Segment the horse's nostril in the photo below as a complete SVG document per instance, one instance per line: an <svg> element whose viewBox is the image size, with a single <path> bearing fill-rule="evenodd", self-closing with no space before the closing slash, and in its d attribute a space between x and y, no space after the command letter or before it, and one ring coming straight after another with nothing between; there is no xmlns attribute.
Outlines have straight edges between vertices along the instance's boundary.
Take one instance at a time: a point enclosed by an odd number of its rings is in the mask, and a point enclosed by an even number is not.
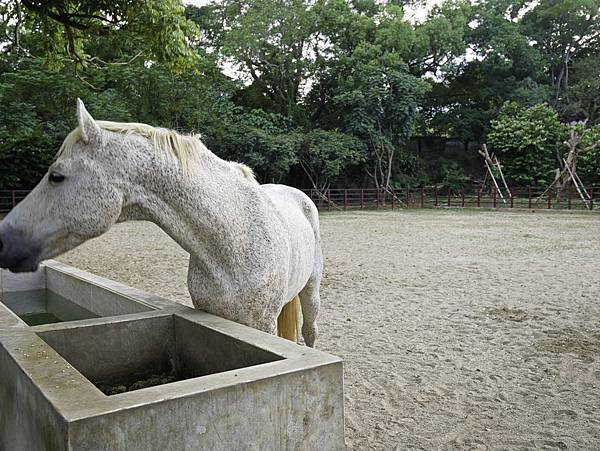
<svg viewBox="0 0 600 451"><path fill-rule="evenodd" d="M3 247L3 243L1 239L0 240L0 254L2 251Z"/></svg>

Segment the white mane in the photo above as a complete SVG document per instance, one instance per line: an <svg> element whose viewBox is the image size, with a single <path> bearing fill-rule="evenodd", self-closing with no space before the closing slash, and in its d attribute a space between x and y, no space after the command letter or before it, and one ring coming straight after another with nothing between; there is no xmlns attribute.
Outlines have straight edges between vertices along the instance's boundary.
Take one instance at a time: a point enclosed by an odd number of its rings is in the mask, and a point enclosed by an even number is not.
<svg viewBox="0 0 600 451"><path fill-rule="evenodd" d="M123 123L108 121L99 121L94 121L101 129L126 135L134 135L141 136L150 140L153 144L155 148L160 149L173 155L179 162L184 172L187 172L193 162L197 160L203 153L212 153L202 142L199 135L184 135L172 130L152 126L140 123ZM77 127L67 135L59 150L59 156L72 154L74 146L81 137L81 128ZM236 162L227 162L235 168L247 179L256 180L252 169L244 164Z"/></svg>

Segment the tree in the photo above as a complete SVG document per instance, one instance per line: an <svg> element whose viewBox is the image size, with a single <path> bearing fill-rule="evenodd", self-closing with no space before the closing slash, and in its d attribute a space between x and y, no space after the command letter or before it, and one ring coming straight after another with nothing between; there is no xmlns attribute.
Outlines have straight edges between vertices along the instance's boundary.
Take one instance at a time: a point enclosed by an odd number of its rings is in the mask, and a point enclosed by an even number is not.
<svg viewBox="0 0 600 451"><path fill-rule="evenodd" d="M361 141L354 137L336 130L330 131L315 129L304 135L299 154L299 162L303 170L309 179L312 187L322 193L329 189L331 181L341 176L348 167L364 161L365 157L365 150Z"/></svg>
<svg viewBox="0 0 600 451"><path fill-rule="evenodd" d="M221 32L215 35L214 44L226 61L237 66L244 76L246 82L250 82L255 91L264 97L264 104L272 111L293 118L298 116L298 103L302 96L302 91L314 70L314 61L319 45L318 19L314 7L304 0L251 0L217 3L213 3L213 12L222 18ZM257 103L247 106L256 107Z"/></svg>
<svg viewBox="0 0 600 451"><path fill-rule="evenodd" d="M586 186L596 186L600 185L600 124L593 127L588 129L587 129L583 135L580 145L581 150L580 150L578 158L578 174Z"/></svg>
<svg viewBox="0 0 600 451"><path fill-rule="evenodd" d="M562 107L563 115L570 120L583 120L590 125L598 124L600 120L600 51L573 62L573 67L571 68L570 83L568 95L562 102Z"/></svg>
<svg viewBox="0 0 600 451"><path fill-rule="evenodd" d="M412 131L420 98L426 90L426 86L416 78L396 68L382 68L367 64L357 66L357 70L341 82L342 89L335 99L344 115L340 119L346 130L363 140L369 152L366 170L377 188L389 190L391 185L394 164L399 148L406 142Z"/></svg>
<svg viewBox="0 0 600 451"><path fill-rule="evenodd" d="M127 64L89 65L84 67L72 60L65 60L60 68L48 68L44 58L28 56L15 59L13 54L0 54L0 188L29 188L36 184L51 162L65 137L76 125L73 110L77 96L84 99L89 109L97 118L121 121L140 121L190 132L202 133L219 126L223 111L232 106L229 99L232 87L210 59L197 57L195 65L176 76L169 65L158 63L147 66L141 58ZM97 54L117 50L127 55L128 49L126 43L117 48L107 37L89 40L88 45Z"/></svg>
<svg viewBox="0 0 600 451"><path fill-rule="evenodd" d="M538 49L544 59L547 69L548 80L553 89L553 106L562 113L564 100L568 99L573 63L579 59L593 54L597 55L600 50L600 6L597 0L541 0L534 3L528 2L533 7L522 16L521 25L525 35L530 39L534 48Z"/></svg>
<svg viewBox="0 0 600 451"><path fill-rule="evenodd" d="M472 16L472 8L469 1L447 1L439 5L435 5L429 13L427 18L424 22L415 24L410 48L406 57L411 73L418 76L430 75L441 77L451 72L456 68L457 58L463 56L468 46L467 37L470 30L468 24Z"/></svg>
<svg viewBox="0 0 600 451"><path fill-rule="evenodd" d="M551 107L543 104L528 108L524 108L513 102L509 102L504 105L498 118L492 122L491 130L488 136L488 141L494 151L500 154L504 173L508 181L518 186L548 186L554 178L555 169L559 164L556 157L562 157L563 143L567 136L567 127L560 122L558 115Z"/></svg>
<svg viewBox="0 0 600 451"><path fill-rule="evenodd" d="M443 80L435 85L427 98L423 116L430 128L440 135L458 138L464 142L483 142L490 126L490 121L496 118L505 102L512 101L527 106L542 103L550 99L550 90L545 84L545 69L542 57L538 49L532 47L529 39L523 32L517 17L519 9L516 4L501 0L488 0L472 6L468 19L469 25L465 33L465 42L469 49L469 58L464 56L455 62L455 67L447 73Z"/></svg>
<svg viewBox="0 0 600 451"><path fill-rule="evenodd" d="M413 51L414 31L411 25L404 20L402 8L394 4L383 5L373 2L362 2L363 11L353 9L344 2L332 0L322 5L324 27L322 32L331 41L327 51L318 61L318 70L313 88L307 97L307 103L313 112L313 120L325 129L338 128L361 139L366 152L364 168L375 186L380 189L390 189L395 175L394 170L402 166L396 161L412 130L417 114L418 105L428 86L409 71L407 60Z"/></svg>
<svg viewBox="0 0 600 451"><path fill-rule="evenodd" d="M233 106L223 117L222 127L207 132L206 141L210 148L222 157L246 163L254 169L259 181L264 183L275 182L280 182L285 179L291 167L298 163L298 153L300 148L302 136L295 132L292 122L285 116L256 109L248 111L238 106Z"/></svg>
<svg viewBox="0 0 600 451"><path fill-rule="evenodd" d="M90 38L97 37L126 41L138 50L135 55L142 55L146 58L166 63L179 70L197 55L186 41L194 38L197 31L194 23L184 18L184 9L180 0L169 0L157 2L150 0L119 0L110 2L62 0L17 0L4 3L0 7L0 12L11 36L9 50L19 53L43 56L48 64L53 67L60 67L66 58L82 64L101 63L106 61L88 53L87 44ZM27 34L35 33L36 44L27 41ZM111 59L119 60L122 55L115 51Z"/></svg>

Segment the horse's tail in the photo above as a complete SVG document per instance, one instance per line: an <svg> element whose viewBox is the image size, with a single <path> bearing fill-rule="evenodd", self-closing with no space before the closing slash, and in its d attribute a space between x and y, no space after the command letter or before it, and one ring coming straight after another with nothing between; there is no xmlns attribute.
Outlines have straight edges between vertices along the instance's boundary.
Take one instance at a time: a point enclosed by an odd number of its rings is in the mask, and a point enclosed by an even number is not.
<svg viewBox="0 0 600 451"><path fill-rule="evenodd" d="M300 310L301 306L299 296L297 295L289 302L285 304L278 318L277 323L278 336L292 341L297 342L300 334Z"/></svg>

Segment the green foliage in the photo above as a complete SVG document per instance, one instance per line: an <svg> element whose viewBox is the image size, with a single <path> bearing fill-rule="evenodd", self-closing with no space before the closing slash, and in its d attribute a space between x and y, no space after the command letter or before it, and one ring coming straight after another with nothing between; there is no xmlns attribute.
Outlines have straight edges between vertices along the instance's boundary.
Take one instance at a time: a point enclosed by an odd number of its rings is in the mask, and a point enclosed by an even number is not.
<svg viewBox="0 0 600 451"><path fill-rule="evenodd" d="M600 185L600 125L596 125L596 126L586 131L580 143L577 163L578 167L578 174L584 182L590 185L596 186Z"/></svg>
<svg viewBox="0 0 600 451"><path fill-rule="evenodd" d="M445 159L440 159L437 165L432 171L432 175L434 179L440 182L445 186L455 189L461 188L470 185L470 179L465 174L463 169L456 161Z"/></svg>
<svg viewBox="0 0 600 451"><path fill-rule="evenodd" d="M294 117L298 114L297 110L303 84L314 72L314 58L309 57L317 42L318 30L318 18L313 7L303 0L252 0L237 2L235 9L227 2L213 4L221 9L213 12L225 18L225 25L216 42L222 56L237 64L247 80L251 81L266 98L268 107L274 111L287 116Z"/></svg>
<svg viewBox="0 0 600 451"><path fill-rule="evenodd" d="M471 17L473 8L468 1L448 1L433 7L426 21L414 27L414 36L408 59L411 70L414 74L423 75L429 72L434 74L452 71L455 65L455 58L464 54L467 48L467 42L466 37L469 31L468 23Z"/></svg>
<svg viewBox="0 0 600 451"><path fill-rule="evenodd" d="M14 69L0 73L0 159L3 163L1 174L0 187L31 187L36 183L54 157L63 139L75 125L74 101L78 96L85 101L89 109L97 118L121 121L141 121L187 131L204 132L206 128L215 126L213 119L219 117L219 110L226 101L222 98L228 82L215 78L209 81L194 75L195 70L188 71L186 75L174 76L167 67L157 64L147 67L141 62L126 65L92 66L81 72L74 62L67 61L60 70L49 70L40 58L23 59ZM197 107L201 104L205 105L201 110Z"/></svg>
<svg viewBox="0 0 600 451"><path fill-rule="evenodd" d="M126 41L147 58L165 63L174 69L180 70L195 60L197 54L187 45L187 40L197 38L197 29L194 23L184 17L184 8L180 0L119 0L110 2L87 0L80 1L44 0L17 0L3 5L1 12L12 25L14 35L13 48L19 52L23 42L34 55L42 57L49 67L60 68L66 59L76 61L81 64L100 63L98 57L89 53L88 43L91 37L98 37ZM115 51L111 59L119 59L120 55Z"/></svg>
<svg viewBox="0 0 600 451"><path fill-rule="evenodd" d="M363 162L366 158L364 144L355 137L336 130L330 131L316 129L304 134L299 154L299 161L314 188L324 191L329 188L331 181L340 177L348 167Z"/></svg>
<svg viewBox="0 0 600 451"><path fill-rule="evenodd" d="M355 71L341 81L339 94L334 99L344 113L340 120L346 131L360 138L368 150L368 163L372 166L367 170L377 187L389 187L393 174L394 162L399 155L398 150L408 140L413 128L419 101L427 87L422 81L396 67L383 68L371 62L361 64L357 63Z"/></svg>
<svg viewBox="0 0 600 451"><path fill-rule="evenodd" d="M32 180L37 180L40 174L44 172L46 167L50 160L48 155L42 151L48 145L50 140L44 133L43 125L36 117L30 105L16 101L5 101L6 85L0 83L0 100L0 114L3 119L0 125L0 168L0 187L11 187L28 186Z"/></svg>
<svg viewBox="0 0 600 451"><path fill-rule="evenodd" d="M260 181L269 182L279 182L287 175L291 167L298 162L297 154L301 144L301 136L293 131L290 121L285 117L276 113L268 113L261 110L253 110L245 113L241 108L237 107L232 109L225 122L220 135L207 136L207 142L212 144L211 148L220 155L235 160L244 162L253 167Z"/></svg>
<svg viewBox="0 0 600 451"><path fill-rule="evenodd" d="M571 75L570 86L566 96L562 100L561 111L563 111L565 117L581 120L585 120L590 124L597 124L600 117L600 52L596 52L574 62Z"/></svg>
<svg viewBox="0 0 600 451"><path fill-rule="evenodd" d="M323 189L332 185L365 183L388 189L428 181L458 187L473 175L455 161L444 158L443 148L430 152L431 162L408 150L411 135L445 137L464 142L465 154L471 142L488 142L499 155L511 184L544 185L551 182L567 127L560 123L586 119L589 128L581 144L591 148L597 132L600 103L600 25L597 0L482 0L447 0L432 8L424 21L415 24L406 20L404 2L368 0L235 0L183 7L181 0L118 0L114 2L17 0L0 4L0 187L31 187L41 175L74 123L74 98L82 97L96 118L140 122L201 134L206 144L222 158L245 162L254 168L261 182L291 182ZM599 183L599 147L580 153L578 170L585 183Z"/></svg>
<svg viewBox="0 0 600 451"><path fill-rule="evenodd" d="M74 88L68 75L58 76L41 68L41 62L29 61L18 71L2 74L0 81L0 158L2 170L0 174L0 186L11 187L31 186L40 177L58 149L56 145L71 129L69 122L63 115L65 96L75 98L79 95L84 95L86 91ZM53 152L48 152L48 148L54 148ZM73 116L71 108L69 120Z"/></svg>
<svg viewBox="0 0 600 451"><path fill-rule="evenodd" d="M581 78L579 74L584 67L577 63L600 52L600 4L595 0L543 0L538 2L524 14L520 22L522 32L528 38L532 45L539 53L546 69L546 81L553 91L552 104L564 119L573 119L568 113L568 105L576 94L572 89L572 83L576 78Z"/></svg>
<svg viewBox="0 0 600 451"><path fill-rule="evenodd" d="M560 122L558 115L552 108L542 104L528 108L524 108L513 102L505 104L497 120L492 121L491 131L488 136L488 141L493 150L497 152L504 167L505 175L509 181L518 186L547 186L554 179L553 171L557 166L556 155L561 152L563 147L562 143L566 137L567 127Z"/></svg>
<svg viewBox="0 0 600 451"><path fill-rule="evenodd" d="M484 141L491 121L496 118L503 104L509 100L525 106L531 106L546 102L556 109L564 122L587 118L589 124L595 124L598 117L598 91L596 85L599 78L597 57L600 52L600 20L597 0L553 0L510 2L503 0L488 0L471 4L471 9L464 9L469 15L465 38L471 56L448 72L445 82L433 88L422 117L428 122L420 126L447 136L457 137L464 141Z"/></svg>

